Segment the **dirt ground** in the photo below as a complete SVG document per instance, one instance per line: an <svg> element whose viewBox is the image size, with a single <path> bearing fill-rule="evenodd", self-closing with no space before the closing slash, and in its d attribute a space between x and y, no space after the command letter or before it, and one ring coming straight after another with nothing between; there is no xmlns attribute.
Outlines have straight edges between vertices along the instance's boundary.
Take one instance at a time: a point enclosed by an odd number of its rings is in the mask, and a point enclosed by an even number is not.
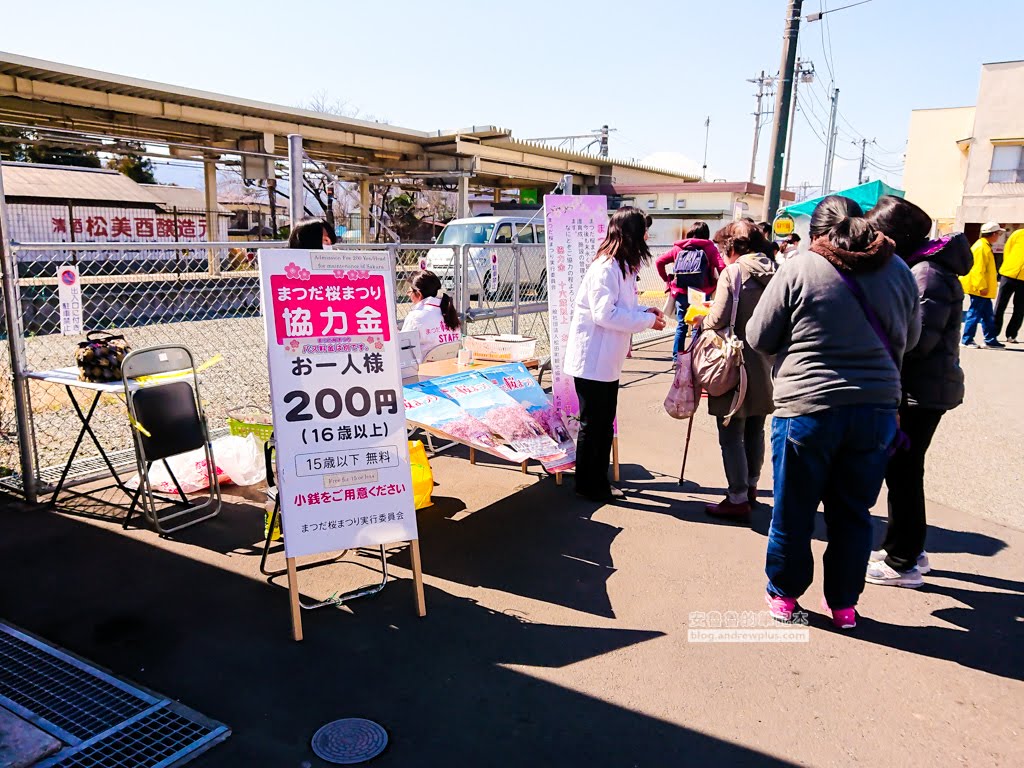
<svg viewBox="0 0 1024 768"><path fill-rule="evenodd" d="M667 418L661 404L669 384L666 346L639 351L629 363L620 402L623 479L631 497L623 505L600 507L580 502L566 486L495 463L473 466L459 453L434 458L435 505L419 513L429 615L415 618L406 551L395 549L389 560L397 579L375 598L304 614L306 640L290 641L286 592L258 574L263 508L235 495L221 517L168 541L146 531L9 504L0 508L0 616L232 727L232 737L196 761L196 766L322 766L308 744L318 726L339 717L368 717L387 727L391 741L378 766L468 766L889 765L1024 766L1020 713L1024 707L1024 564L1015 552L1024 546L1024 531L964 512L973 504L931 504L928 546L934 571L918 591L867 586L859 608L863 617L853 632L835 632L820 614L821 574L802 602L812 613L807 643L701 643L688 641L695 613L762 610L765 540L770 515L768 491L750 527L718 523L704 515L703 503L721 498L724 477L712 422L702 413L695 426L686 488L677 484L685 424ZM373 579L366 556L350 555L345 564L301 572L303 594L319 598ZM879 538L885 517L881 500L876 512ZM813 543L819 565L824 533Z"/></svg>

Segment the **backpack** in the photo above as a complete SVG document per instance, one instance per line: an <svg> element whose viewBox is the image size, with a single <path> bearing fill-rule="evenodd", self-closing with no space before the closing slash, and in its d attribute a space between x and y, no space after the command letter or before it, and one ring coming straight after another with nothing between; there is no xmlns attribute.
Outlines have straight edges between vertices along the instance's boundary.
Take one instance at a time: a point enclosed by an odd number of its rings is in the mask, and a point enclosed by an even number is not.
<svg viewBox="0 0 1024 768"><path fill-rule="evenodd" d="M673 269L675 286L684 291L690 288L703 292L709 281L709 264L707 256L703 250L698 248L684 248L677 254Z"/></svg>
<svg viewBox="0 0 1024 768"><path fill-rule="evenodd" d="M738 264L727 268L732 271L733 282L731 316L728 330L704 330L693 346L691 353L694 383L713 397L725 395L735 390L730 412L724 419L726 427L742 404L746 394L747 380L743 359L744 343L735 336L735 326L742 285L742 274Z"/></svg>

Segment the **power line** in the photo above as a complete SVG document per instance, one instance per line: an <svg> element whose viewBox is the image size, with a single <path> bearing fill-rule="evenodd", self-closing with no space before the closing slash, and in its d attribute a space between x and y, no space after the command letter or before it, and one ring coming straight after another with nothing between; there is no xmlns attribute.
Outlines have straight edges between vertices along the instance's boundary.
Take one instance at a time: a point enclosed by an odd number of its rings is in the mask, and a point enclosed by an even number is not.
<svg viewBox="0 0 1024 768"><path fill-rule="evenodd" d="M866 156L866 163L878 170L892 174L898 174L903 171L903 167L890 167L884 166L876 162L870 156Z"/></svg>
<svg viewBox="0 0 1024 768"><path fill-rule="evenodd" d="M876 147L880 150L881 154L888 155L900 155L905 154L906 146L906 141L903 145L899 150L888 150L884 147L876 144Z"/></svg>
<svg viewBox="0 0 1024 768"><path fill-rule="evenodd" d="M830 31L829 34L828 49L826 52L826 42L825 38L826 32L826 28L828 23L827 19L823 19L824 25L819 28L820 29L822 52L830 77L833 88L835 84L835 79L834 68L831 55L831 44ZM819 0L819 13L823 15L827 12L827 5L826 0Z"/></svg>
<svg viewBox="0 0 1024 768"><path fill-rule="evenodd" d="M817 131L813 125L812 125L807 117L806 113L801 111L807 121L809 126L812 128L812 132L816 139L827 148L828 144ZM842 156L836 153L834 157L848 161L853 161L857 158L853 158Z"/></svg>

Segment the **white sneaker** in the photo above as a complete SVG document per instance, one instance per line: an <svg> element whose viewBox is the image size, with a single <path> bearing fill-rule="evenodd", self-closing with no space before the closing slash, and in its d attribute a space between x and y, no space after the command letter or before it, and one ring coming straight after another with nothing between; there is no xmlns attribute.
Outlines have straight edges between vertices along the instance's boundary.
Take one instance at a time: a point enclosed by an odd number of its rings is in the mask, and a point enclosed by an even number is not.
<svg viewBox="0 0 1024 768"><path fill-rule="evenodd" d="M919 573L923 576L931 571L930 564L927 552L924 552L918 557L916 566ZM883 562L887 555L886 549L876 551L872 551L869 557L869 563Z"/></svg>
<svg viewBox="0 0 1024 768"><path fill-rule="evenodd" d="M910 588L917 588L923 586L923 578L916 566L908 571L902 573L895 570L882 561L869 563L866 573L866 581L872 584Z"/></svg>

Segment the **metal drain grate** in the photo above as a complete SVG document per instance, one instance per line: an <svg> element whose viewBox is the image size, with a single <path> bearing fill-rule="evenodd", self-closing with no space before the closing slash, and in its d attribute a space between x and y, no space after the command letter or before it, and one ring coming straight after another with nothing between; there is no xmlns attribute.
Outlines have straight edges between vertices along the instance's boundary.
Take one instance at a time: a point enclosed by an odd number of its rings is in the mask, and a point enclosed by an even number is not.
<svg viewBox="0 0 1024 768"><path fill-rule="evenodd" d="M37 768L106 768L110 766L129 766L133 768L151 768L172 757L180 758L197 748L200 743L214 731L210 727L193 721L174 712L160 708L125 724L110 736L81 745L76 749L40 764Z"/></svg>
<svg viewBox="0 0 1024 768"><path fill-rule="evenodd" d="M66 748L37 766L41 768L75 767L80 768L166 768L207 749L231 735L229 729L179 704L132 686L73 656L0 622L0 704L62 741Z"/></svg>
<svg viewBox="0 0 1024 768"><path fill-rule="evenodd" d="M23 717L28 717L40 727L65 742L74 744L103 732L148 708L158 700L94 669L90 669L77 660L20 633L14 634L6 626L0 628L0 681L0 703L8 702Z"/></svg>

